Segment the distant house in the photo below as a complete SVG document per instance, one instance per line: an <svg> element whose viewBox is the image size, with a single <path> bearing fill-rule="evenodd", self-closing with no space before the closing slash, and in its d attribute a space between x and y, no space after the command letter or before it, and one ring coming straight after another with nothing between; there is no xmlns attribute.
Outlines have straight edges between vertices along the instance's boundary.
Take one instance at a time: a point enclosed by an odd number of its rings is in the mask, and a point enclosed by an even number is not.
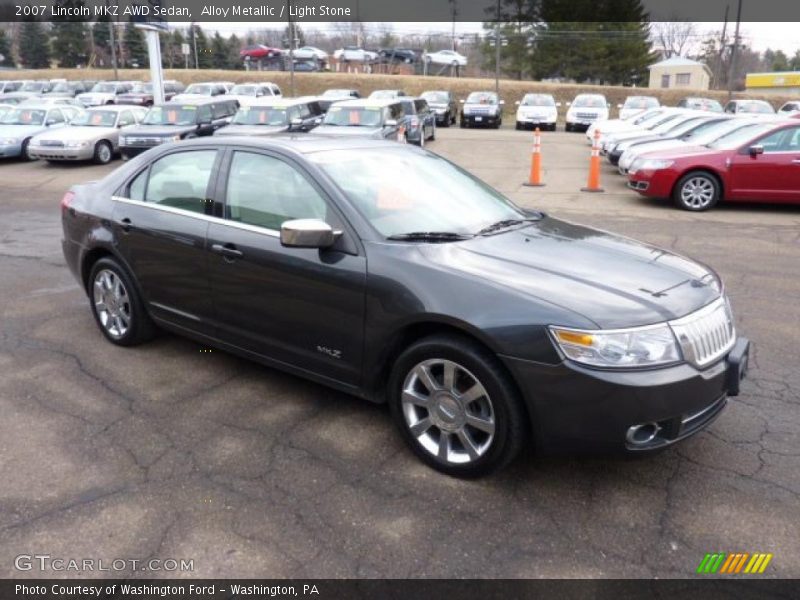
<svg viewBox="0 0 800 600"><path fill-rule="evenodd" d="M796 95L800 94L800 71L795 71L791 72L749 73L746 76L745 86L747 91L757 92L763 94Z"/></svg>
<svg viewBox="0 0 800 600"><path fill-rule="evenodd" d="M649 84L650 89L678 89L709 90L712 73L708 66L704 63L681 57L673 57L648 66L650 71Z"/></svg>

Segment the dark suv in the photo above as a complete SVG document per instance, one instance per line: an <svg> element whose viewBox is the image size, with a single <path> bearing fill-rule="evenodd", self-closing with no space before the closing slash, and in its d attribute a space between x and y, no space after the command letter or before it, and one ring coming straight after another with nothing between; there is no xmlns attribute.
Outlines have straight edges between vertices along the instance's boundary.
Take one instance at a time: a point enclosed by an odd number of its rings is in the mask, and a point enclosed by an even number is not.
<svg viewBox="0 0 800 600"><path fill-rule="evenodd" d="M258 136L273 135L288 132L307 132L314 128L321 123L324 116L324 112L316 100L306 98L290 99L278 97L270 97L257 100L250 104L240 108L233 118L230 125L217 131L215 136L226 136L239 135Z"/></svg>
<svg viewBox="0 0 800 600"><path fill-rule="evenodd" d="M441 126L448 127L456 122L458 111L458 105L454 96L450 91L427 91L422 93L420 97L426 100L429 106L436 116L436 123Z"/></svg>
<svg viewBox="0 0 800 600"><path fill-rule="evenodd" d="M120 150L124 161L160 144L203 136L210 136L218 129L228 124L238 109L238 104L235 100L225 99L202 98L191 101L170 102L152 107L139 125L126 129L120 136Z"/></svg>
<svg viewBox="0 0 800 600"><path fill-rule="evenodd" d="M422 98L401 98L400 101L402 103L405 115L402 122L405 127L406 140L411 143L418 145L422 147L427 140L435 141L436 116L430 108L426 100Z"/></svg>

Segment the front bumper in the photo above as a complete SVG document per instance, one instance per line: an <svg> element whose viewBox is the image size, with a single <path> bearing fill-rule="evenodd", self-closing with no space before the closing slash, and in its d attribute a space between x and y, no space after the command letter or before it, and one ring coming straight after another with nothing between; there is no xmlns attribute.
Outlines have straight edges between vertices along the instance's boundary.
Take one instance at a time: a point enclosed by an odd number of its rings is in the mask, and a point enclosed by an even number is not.
<svg viewBox="0 0 800 600"><path fill-rule="evenodd" d="M29 146L29 153L32 158L57 161L86 160L93 158L94 152L94 147L90 145L86 147L72 148L63 147Z"/></svg>
<svg viewBox="0 0 800 600"><path fill-rule="evenodd" d="M646 196L656 198L670 198L673 188L679 175L677 172L670 169L663 169L655 171L647 170L638 170L632 174L629 168L628 173L629 182L628 187L637 191Z"/></svg>
<svg viewBox="0 0 800 600"><path fill-rule="evenodd" d="M21 142L16 144L4 145L0 145L0 158L4 158L17 157L21 156L21 149L22 145Z"/></svg>
<svg viewBox="0 0 800 600"><path fill-rule="evenodd" d="M552 118L545 116L530 116L516 115L516 121L519 126L529 127L534 128L538 126L545 126L550 127L555 126L558 118Z"/></svg>
<svg viewBox="0 0 800 600"><path fill-rule="evenodd" d="M496 115L486 114L477 115L473 114L463 114L461 118L466 123L473 125L495 125L500 122L501 118L499 114Z"/></svg>
<svg viewBox="0 0 800 600"><path fill-rule="evenodd" d="M158 144L150 146L120 146L119 150L121 156L123 160L127 160L145 152L150 149L158 146Z"/></svg>
<svg viewBox="0 0 800 600"><path fill-rule="evenodd" d="M502 357L519 385L528 408L535 439L540 450L549 453L576 452L643 452L663 448L698 432L710 423L722 412L729 396L738 395L740 382L747 373L750 342L741 337L727 356L701 371L687 363L659 369L620 372L590 369L569 361L553 366L507 357ZM643 442L631 442L629 436L630 429L645 424L653 424L653 437Z"/></svg>

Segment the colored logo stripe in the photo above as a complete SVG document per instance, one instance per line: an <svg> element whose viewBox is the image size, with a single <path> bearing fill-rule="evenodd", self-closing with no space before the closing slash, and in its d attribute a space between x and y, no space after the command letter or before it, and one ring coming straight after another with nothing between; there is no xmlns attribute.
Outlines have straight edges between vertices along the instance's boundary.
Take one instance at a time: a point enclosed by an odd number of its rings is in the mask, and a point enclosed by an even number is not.
<svg viewBox="0 0 800 600"><path fill-rule="evenodd" d="M752 554L746 553L706 553L698 567L696 572L702 574L735 574L742 573L749 574L758 574L763 573L773 557L772 553L756 553Z"/></svg>

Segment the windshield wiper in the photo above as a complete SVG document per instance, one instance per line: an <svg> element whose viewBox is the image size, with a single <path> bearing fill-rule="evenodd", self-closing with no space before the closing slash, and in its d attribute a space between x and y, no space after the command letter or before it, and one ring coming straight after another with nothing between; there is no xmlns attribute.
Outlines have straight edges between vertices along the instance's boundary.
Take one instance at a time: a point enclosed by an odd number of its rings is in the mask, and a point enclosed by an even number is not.
<svg viewBox="0 0 800 600"><path fill-rule="evenodd" d="M424 241L441 242L460 241L470 239L474 237L473 235L453 232L412 232L392 235L387 237L388 240L399 241Z"/></svg>
<svg viewBox="0 0 800 600"><path fill-rule="evenodd" d="M543 215L539 212L538 216L524 219L505 219L492 224L478 231L476 235L482 235L491 233L517 225L538 221L542 219Z"/></svg>

